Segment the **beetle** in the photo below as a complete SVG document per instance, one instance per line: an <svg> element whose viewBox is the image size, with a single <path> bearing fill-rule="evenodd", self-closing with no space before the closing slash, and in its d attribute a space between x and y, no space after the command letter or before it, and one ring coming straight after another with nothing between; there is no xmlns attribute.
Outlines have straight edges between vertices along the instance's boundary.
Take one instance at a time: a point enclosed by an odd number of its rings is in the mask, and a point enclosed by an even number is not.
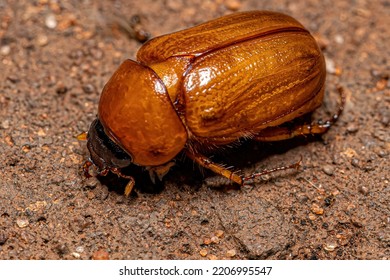
<svg viewBox="0 0 390 280"><path fill-rule="evenodd" d="M139 49L136 61L128 59L122 63L104 87L99 101L97 119L92 122L87 136L90 158L84 165L85 176L89 176L89 166L96 165L100 175L105 175L110 171L130 180L125 191L128 196L135 183L133 177L122 173L121 169L132 164L145 167L149 172L153 180L155 176L161 179L169 170L175 157L182 151L196 163L221 175L240 185L258 176L278 170L297 167L300 163L256 173L246 177L237 174L210 160L205 154L221 147L247 139L262 141L279 141L301 135L323 134L335 123L343 109L343 102L337 113L327 121L320 123L285 125L313 111L323 103L326 73L324 57L313 36L296 20L288 15L269 11L250 11L231 14L181 31L151 39Z"/></svg>

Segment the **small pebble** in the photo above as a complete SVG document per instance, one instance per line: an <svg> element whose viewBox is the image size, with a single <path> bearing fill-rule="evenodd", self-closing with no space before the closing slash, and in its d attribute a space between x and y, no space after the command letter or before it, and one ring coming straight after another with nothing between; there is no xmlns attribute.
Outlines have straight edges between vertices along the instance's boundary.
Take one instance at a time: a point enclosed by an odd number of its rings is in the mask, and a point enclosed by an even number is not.
<svg viewBox="0 0 390 280"><path fill-rule="evenodd" d="M219 242L219 238L217 236L213 236L212 238L211 236L211 242L215 244L218 244Z"/></svg>
<svg viewBox="0 0 390 280"><path fill-rule="evenodd" d="M68 90L68 88L61 82L59 82L56 87L56 93L59 94L65 94Z"/></svg>
<svg viewBox="0 0 390 280"><path fill-rule="evenodd" d="M318 215L322 215L324 212L323 208L319 207L318 205L314 203L311 208L311 210L314 214Z"/></svg>
<svg viewBox="0 0 390 280"><path fill-rule="evenodd" d="M207 257L211 260L217 260L218 259L217 256L211 254Z"/></svg>
<svg viewBox="0 0 390 280"><path fill-rule="evenodd" d="M8 80L12 83L16 83L20 82L20 78L19 77L14 75L9 75L11 76L7 76L7 80Z"/></svg>
<svg viewBox="0 0 390 280"><path fill-rule="evenodd" d="M0 232L0 245L3 245L8 239L8 237L5 232Z"/></svg>
<svg viewBox="0 0 390 280"><path fill-rule="evenodd" d="M91 200L95 198L95 196L94 192L90 191L87 193L87 197L90 201Z"/></svg>
<svg viewBox="0 0 390 280"><path fill-rule="evenodd" d="M347 131L350 133L354 133L358 131L359 129L359 128L356 124L352 123L347 126Z"/></svg>
<svg viewBox="0 0 390 280"><path fill-rule="evenodd" d="M225 3L226 8L232 11L236 11L240 9L241 5L240 1L238 0L226 0Z"/></svg>
<svg viewBox="0 0 390 280"><path fill-rule="evenodd" d="M45 23L46 27L50 28L48 29L52 29L56 28L57 24L57 21L54 15L52 14L48 14L50 15L47 15L45 19Z"/></svg>
<svg viewBox="0 0 390 280"><path fill-rule="evenodd" d="M332 176L334 174L334 170L333 166L329 165L324 165L322 169L324 173L330 176Z"/></svg>
<svg viewBox="0 0 390 280"><path fill-rule="evenodd" d="M79 246L75 248L77 249L75 251L78 253L83 253L84 251L84 247L83 246Z"/></svg>
<svg viewBox="0 0 390 280"><path fill-rule="evenodd" d="M18 218L16 221L16 222L18 226L18 227L23 228L28 226L29 224L29 222L27 218Z"/></svg>
<svg viewBox="0 0 390 280"><path fill-rule="evenodd" d="M10 122L7 118L5 121L4 119L1 123L1 127L5 129L8 129L10 126Z"/></svg>
<svg viewBox="0 0 390 280"><path fill-rule="evenodd" d="M318 217L314 214L312 213L308 213L310 214L308 215L310 220L312 220L312 221L316 219Z"/></svg>
<svg viewBox="0 0 390 280"><path fill-rule="evenodd" d="M27 144L23 145L21 150L25 153L27 153L31 151L31 146Z"/></svg>
<svg viewBox="0 0 390 280"><path fill-rule="evenodd" d="M80 258L80 254L76 252L72 252L72 256L78 259Z"/></svg>
<svg viewBox="0 0 390 280"><path fill-rule="evenodd" d="M211 244L211 239L209 238L205 238L203 242L203 244L207 245Z"/></svg>
<svg viewBox="0 0 390 280"><path fill-rule="evenodd" d="M335 198L333 195L328 195L330 196L327 196L324 200L325 205L328 206L332 205L336 199Z"/></svg>
<svg viewBox="0 0 390 280"><path fill-rule="evenodd" d="M336 43L341 44L345 43L344 42L344 39L342 35L338 34L334 37Z"/></svg>
<svg viewBox="0 0 390 280"><path fill-rule="evenodd" d="M359 168L360 168L360 164L359 159L355 158L354 157L351 161L352 166Z"/></svg>
<svg viewBox="0 0 390 280"><path fill-rule="evenodd" d="M109 253L105 250L103 249L101 249L93 253L92 258L94 260L109 260Z"/></svg>
<svg viewBox="0 0 390 280"><path fill-rule="evenodd" d="M233 248L232 250L228 250L226 253L226 256L229 257L234 257L236 254L236 252Z"/></svg>
<svg viewBox="0 0 390 280"><path fill-rule="evenodd" d="M337 244L332 242L328 243L324 245L324 249L329 252L330 252L334 251L337 247Z"/></svg>
<svg viewBox="0 0 390 280"><path fill-rule="evenodd" d="M206 249L201 249L199 252L199 254L203 257L207 256L208 253Z"/></svg>
<svg viewBox="0 0 390 280"><path fill-rule="evenodd" d="M183 6L183 2L180 0L167 0L166 3L166 7L167 7L172 10L175 11L177 11L181 10ZM138 22L136 23L139 23L139 19L138 17ZM133 20L135 20L134 18Z"/></svg>
<svg viewBox="0 0 390 280"><path fill-rule="evenodd" d="M5 56L9 55L11 51L11 47L9 45L5 45L0 48L0 53L4 56Z"/></svg>
<svg viewBox="0 0 390 280"><path fill-rule="evenodd" d="M91 93L93 93L95 89L93 85L91 84L87 84L83 86L83 91L88 94Z"/></svg>
<svg viewBox="0 0 390 280"><path fill-rule="evenodd" d="M219 238L222 238L224 234L225 233L221 230L217 230L215 233L215 236Z"/></svg>
<svg viewBox="0 0 390 280"><path fill-rule="evenodd" d="M359 186L358 190L360 190L358 191L364 195L367 195L369 192L368 188L365 186Z"/></svg>
<svg viewBox="0 0 390 280"><path fill-rule="evenodd" d="M48 40L49 41L47 36L45 35L38 35L37 40L38 45L41 46L45 46L48 44Z"/></svg>
<svg viewBox="0 0 390 280"><path fill-rule="evenodd" d="M325 57L326 63L326 71L331 74L335 74L336 72L336 67L334 61L332 59Z"/></svg>

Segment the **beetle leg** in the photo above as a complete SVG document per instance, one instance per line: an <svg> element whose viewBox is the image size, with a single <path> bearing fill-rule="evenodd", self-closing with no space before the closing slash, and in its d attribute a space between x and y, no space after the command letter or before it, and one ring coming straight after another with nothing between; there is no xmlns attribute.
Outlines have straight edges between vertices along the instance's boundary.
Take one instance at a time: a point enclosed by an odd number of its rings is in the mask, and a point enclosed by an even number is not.
<svg viewBox="0 0 390 280"><path fill-rule="evenodd" d="M89 171L90 167L94 164L89 160L88 160L83 164L83 168L84 176L87 178L91 178L92 176Z"/></svg>
<svg viewBox="0 0 390 280"><path fill-rule="evenodd" d="M243 180L241 176L213 162L208 158L198 153L194 153L187 150L186 153L187 156L200 165L206 168L211 170L217 174L221 175L238 184L241 185L243 184Z"/></svg>
<svg viewBox="0 0 390 280"><path fill-rule="evenodd" d="M245 177L242 179L244 184L248 181L264 175L279 171L291 169L295 169L298 170L302 161L302 155L299 161L287 166L282 166L270 169L265 169L260 172L250 174L250 175Z"/></svg>
<svg viewBox="0 0 390 280"><path fill-rule="evenodd" d="M263 130L259 133L255 135L254 139L258 141L277 141L284 140L292 138L296 136L309 135L322 134L326 132L338 119L342 112L345 104L345 97L344 92L342 87L338 87L338 91L341 99L339 108L336 114L335 114L329 119L324 122L318 122L310 124L298 125L291 128L282 126L276 127L270 127Z"/></svg>
<svg viewBox="0 0 390 280"><path fill-rule="evenodd" d="M130 180L127 184L125 188L125 189L124 193L127 198L130 194L132 190L135 185L135 181L133 177L129 175L124 174L119 170L121 169L115 168L109 168L110 171L115 174L122 178L128 179Z"/></svg>

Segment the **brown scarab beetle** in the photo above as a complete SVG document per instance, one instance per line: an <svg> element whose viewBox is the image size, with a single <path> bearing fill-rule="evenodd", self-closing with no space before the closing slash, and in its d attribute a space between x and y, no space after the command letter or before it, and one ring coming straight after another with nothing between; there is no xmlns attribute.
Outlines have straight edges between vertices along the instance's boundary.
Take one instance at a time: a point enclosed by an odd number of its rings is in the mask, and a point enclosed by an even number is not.
<svg viewBox="0 0 390 280"><path fill-rule="evenodd" d="M243 177L209 160L201 153L243 139L254 139L260 141L275 141L287 139L298 135L323 134L336 121L343 107L329 120L323 123L283 125L316 109L323 101L326 71L324 58L314 38L298 21L284 14L267 11L251 11L228 15L188 29L155 38L144 44L137 53L137 61L129 60L124 61L105 86L100 99L97 118L90 127L87 144L91 157L84 165L84 171L88 177L91 164L98 166L100 176L110 171L130 180L125 192L129 194L134 184L134 179L122 173L121 169L131 164L146 167L152 176L162 177L172 165L172 161L183 149L187 156L199 164L239 184L260 175L282 169L297 167L297 164L273 169Z"/></svg>

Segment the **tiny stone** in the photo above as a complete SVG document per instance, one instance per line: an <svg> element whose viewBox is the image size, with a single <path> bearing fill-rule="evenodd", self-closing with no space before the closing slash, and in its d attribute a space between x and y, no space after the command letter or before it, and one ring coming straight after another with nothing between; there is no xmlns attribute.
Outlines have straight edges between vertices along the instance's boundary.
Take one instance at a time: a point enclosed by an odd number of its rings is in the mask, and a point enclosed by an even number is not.
<svg viewBox="0 0 390 280"><path fill-rule="evenodd" d="M8 80L13 83L18 83L20 81L19 77L12 75L11 76L7 76L7 80Z"/></svg>
<svg viewBox="0 0 390 280"><path fill-rule="evenodd" d="M80 258L80 254L76 252L72 252L72 256L78 259Z"/></svg>
<svg viewBox="0 0 390 280"><path fill-rule="evenodd" d="M324 165L322 169L324 173L330 176L332 176L334 174L334 170L333 166L329 165Z"/></svg>
<svg viewBox="0 0 390 280"><path fill-rule="evenodd" d="M76 247L76 252L79 253L83 253L84 251L84 247L83 246L80 246Z"/></svg>
<svg viewBox="0 0 390 280"><path fill-rule="evenodd" d="M351 125L350 123L347 127L347 131L350 133L354 133L358 131L359 129L357 125L353 123Z"/></svg>
<svg viewBox="0 0 390 280"><path fill-rule="evenodd" d="M313 221L314 220L318 217L314 214L312 213L309 213L309 219Z"/></svg>
<svg viewBox="0 0 390 280"><path fill-rule="evenodd" d="M387 154L388 153L384 150L379 150L377 154L378 154L378 156L382 158L386 156Z"/></svg>
<svg viewBox="0 0 390 280"><path fill-rule="evenodd" d="M95 89L93 85L91 84L87 84L83 86L83 91L88 94L89 93L93 93Z"/></svg>
<svg viewBox="0 0 390 280"><path fill-rule="evenodd" d="M367 195L369 192L368 188L365 186L359 186L359 189L358 189L360 193L364 194L362 195Z"/></svg>
<svg viewBox="0 0 390 280"><path fill-rule="evenodd" d="M2 245L7 241L8 237L4 232L0 232L0 245Z"/></svg>
<svg viewBox="0 0 390 280"><path fill-rule="evenodd" d="M92 258L94 260L109 260L109 253L105 250L103 249L101 249L93 253Z"/></svg>
<svg viewBox="0 0 390 280"><path fill-rule="evenodd" d="M56 28L57 24L57 21L54 15L52 14L48 14L50 15L47 15L45 19L45 24L47 28L48 26L48 28L52 29Z"/></svg>
<svg viewBox="0 0 390 280"><path fill-rule="evenodd" d="M211 256L210 254L208 258L211 260L217 260L218 259L217 256L211 254Z"/></svg>
<svg viewBox="0 0 390 280"><path fill-rule="evenodd" d="M87 193L87 197L90 201L91 200L95 198L95 196L94 192L90 191Z"/></svg>
<svg viewBox="0 0 390 280"><path fill-rule="evenodd" d="M27 218L20 218L16 220L16 222L18 226L18 227L23 228L28 226L29 224L29 222Z"/></svg>
<svg viewBox="0 0 390 280"><path fill-rule="evenodd" d="M360 168L359 164L359 160L357 158L353 158L351 161L352 166L359 168Z"/></svg>
<svg viewBox="0 0 390 280"><path fill-rule="evenodd" d="M228 250L226 253L226 256L229 257L234 257L236 254L236 252L233 248L232 250Z"/></svg>
<svg viewBox="0 0 390 280"><path fill-rule="evenodd" d="M203 257L207 256L208 253L206 249L201 249L199 252L199 254Z"/></svg>
<svg viewBox="0 0 390 280"><path fill-rule="evenodd" d="M325 212L324 211L322 207L321 209L317 204L314 203L311 208L311 210L314 214L321 215Z"/></svg>
<svg viewBox="0 0 390 280"><path fill-rule="evenodd" d="M178 11L182 9L183 5L183 2L180 0L167 0L166 5L168 8L174 11ZM139 18L138 21L139 23ZM135 20L134 18L133 20Z"/></svg>
<svg viewBox="0 0 390 280"><path fill-rule="evenodd" d="M213 236L212 238L211 236L211 242L215 244L218 244L219 242L219 238L217 236Z"/></svg>
<svg viewBox="0 0 390 280"><path fill-rule="evenodd" d="M205 238L203 242L203 244L207 245L211 244L211 239L209 238Z"/></svg>
<svg viewBox="0 0 390 280"><path fill-rule="evenodd" d="M324 248L325 250L330 252L334 251L337 247L337 244L333 243L329 243L325 245Z"/></svg>
<svg viewBox="0 0 390 280"><path fill-rule="evenodd" d="M336 68L335 64L333 60L329 58L325 58L326 62L326 71L331 74L335 74L336 72Z"/></svg>
<svg viewBox="0 0 390 280"><path fill-rule="evenodd" d="M60 81L57 85L56 89L56 93L59 94L65 94L68 90L68 88L61 82Z"/></svg>
<svg viewBox="0 0 390 280"><path fill-rule="evenodd" d="M344 43L344 39L342 35L338 34L337 34L334 39L335 39L335 42L339 44L343 44Z"/></svg>
<svg viewBox="0 0 390 280"><path fill-rule="evenodd" d="M1 127L5 129L8 129L10 126L10 121L7 119L1 122Z"/></svg>
<svg viewBox="0 0 390 280"><path fill-rule="evenodd" d="M39 35L37 39L37 42L39 46L44 46L48 44L48 37L45 35Z"/></svg>
<svg viewBox="0 0 390 280"><path fill-rule="evenodd" d="M222 230L217 230L215 233L216 237L221 238L223 237L224 233Z"/></svg>
<svg viewBox="0 0 390 280"><path fill-rule="evenodd" d="M6 56L10 54L11 50L11 49L9 45L5 45L1 47L0 52L3 56Z"/></svg>
<svg viewBox="0 0 390 280"><path fill-rule="evenodd" d="M232 11L236 11L240 9L241 5L240 1L236 0L226 0L225 3L226 8Z"/></svg>

